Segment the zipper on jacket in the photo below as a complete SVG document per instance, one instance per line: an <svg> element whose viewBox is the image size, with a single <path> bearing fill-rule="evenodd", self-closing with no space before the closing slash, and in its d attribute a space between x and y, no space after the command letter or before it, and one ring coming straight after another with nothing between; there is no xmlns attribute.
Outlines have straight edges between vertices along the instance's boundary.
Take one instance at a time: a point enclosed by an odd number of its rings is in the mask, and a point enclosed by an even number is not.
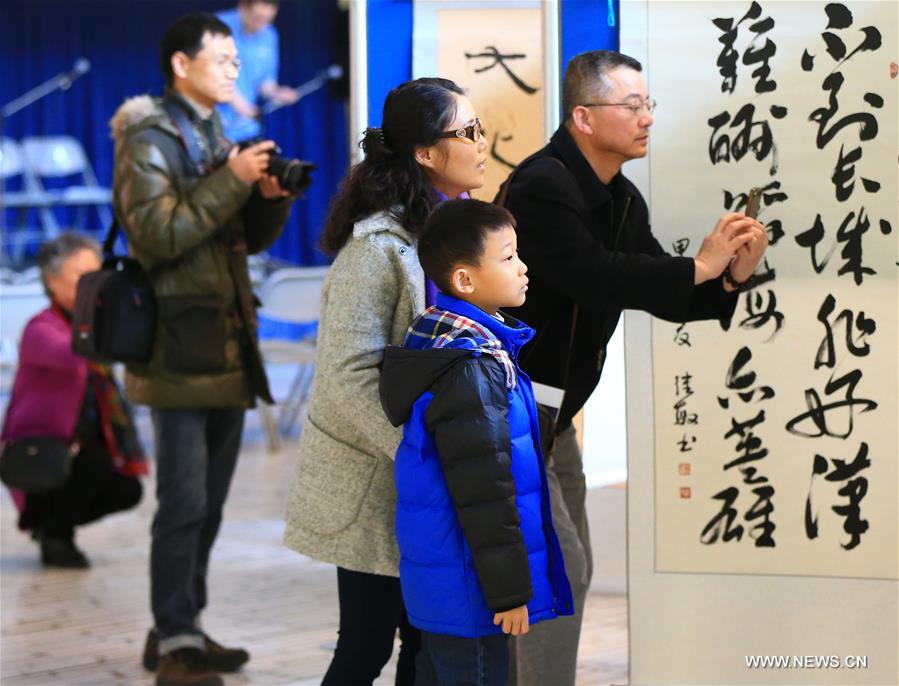
<svg viewBox="0 0 899 686"><path fill-rule="evenodd" d="M614 237L612 248L612 252L616 252L632 201L632 196L627 196L625 205L619 225ZM597 350L596 359L596 371L601 374L604 365L606 353L606 347L609 337L605 330L604 321L602 327L602 337L604 341L603 345ZM614 199L611 207L612 219L614 223Z"/></svg>
<svg viewBox="0 0 899 686"><path fill-rule="evenodd" d="M617 231L614 238L612 249L613 252L617 251L618 246L623 228L625 224L630 206L632 202L632 196L628 196L625 205L621 219L619 223Z"/></svg>

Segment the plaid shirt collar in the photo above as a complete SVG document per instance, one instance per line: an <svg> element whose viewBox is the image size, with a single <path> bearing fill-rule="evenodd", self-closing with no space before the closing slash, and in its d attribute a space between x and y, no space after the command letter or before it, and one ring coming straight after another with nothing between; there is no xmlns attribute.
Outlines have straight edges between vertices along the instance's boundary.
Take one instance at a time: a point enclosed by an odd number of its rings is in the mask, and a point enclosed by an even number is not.
<svg viewBox="0 0 899 686"><path fill-rule="evenodd" d="M466 349L490 355L500 363L505 373L507 387L513 389L517 382L517 367L515 360L521 347L533 337L535 331L505 314L502 322L471 304L456 298L438 292L436 305L429 307L411 324L405 340L405 347L415 349L440 348Z"/></svg>

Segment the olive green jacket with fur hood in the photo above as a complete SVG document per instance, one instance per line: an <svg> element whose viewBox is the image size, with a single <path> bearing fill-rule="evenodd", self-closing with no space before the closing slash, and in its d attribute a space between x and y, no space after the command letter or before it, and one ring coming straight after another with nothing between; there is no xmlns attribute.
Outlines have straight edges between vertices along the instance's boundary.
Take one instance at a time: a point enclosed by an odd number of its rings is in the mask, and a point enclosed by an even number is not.
<svg viewBox="0 0 899 686"><path fill-rule="evenodd" d="M247 255L266 249L279 236L289 213L291 200L268 201L216 160L225 160L230 144L222 135L217 113L204 123L195 110L174 92L166 95L186 110L211 172L201 175L191 161L177 129L160 100L141 95L124 102L110 122L115 145L113 203L116 216L127 237L130 252L148 272L157 300L157 322L151 359L145 364L129 364L125 391L132 401L160 409L188 409L253 406L257 396L270 402L268 387L256 340L255 304L247 267Z"/></svg>

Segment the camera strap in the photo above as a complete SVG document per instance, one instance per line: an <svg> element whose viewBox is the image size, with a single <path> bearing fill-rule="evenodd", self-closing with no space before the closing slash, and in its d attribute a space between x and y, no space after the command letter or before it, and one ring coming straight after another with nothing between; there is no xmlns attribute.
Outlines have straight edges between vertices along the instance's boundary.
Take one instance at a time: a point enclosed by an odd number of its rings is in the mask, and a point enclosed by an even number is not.
<svg viewBox="0 0 899 686"><path fill-rule="evenodd" d="M274 404L262 359L253 334L254 327L252 323L255 310L252 291L246 291L238 286L243 280L241 276L242 269L241 258L233 245L229 245L225 252L226 260L238 302L237 313L239 320L237 335L241 342L241 349L254 394L269 404ZM164 100L164 106L179 130L182 144L200 176L206 175L208 169L201 146L197 139L195 127L191 123L184 109L175 102Z"/></svg>
<svg viewBox="0 0 899 686"><path fill-rule="evenodd" d="M187 112L177 103L169 99L165 99L162 104L179 131L181 142L187 153L190 160L199 176L205 176L209 170L203 148L198 139L195 128L190 122Z"/></svg>

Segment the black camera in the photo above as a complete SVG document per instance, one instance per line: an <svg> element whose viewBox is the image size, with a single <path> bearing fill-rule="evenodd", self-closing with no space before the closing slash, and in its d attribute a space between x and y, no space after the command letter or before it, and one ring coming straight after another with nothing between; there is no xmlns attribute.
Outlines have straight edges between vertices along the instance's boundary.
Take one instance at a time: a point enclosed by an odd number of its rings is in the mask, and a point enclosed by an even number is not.
<svg viewBox="0 0 899 686"><path fill-rule="evenodd" d="M301 195L312 183L311 173L317 166L313 163L303 160L287 158L281 155L281 150L277 145L269 151L269 161L266 173L276 177L281 187L294 194ZM268 139L258 137L240 142L238 146L240 151Z"/></svg>

